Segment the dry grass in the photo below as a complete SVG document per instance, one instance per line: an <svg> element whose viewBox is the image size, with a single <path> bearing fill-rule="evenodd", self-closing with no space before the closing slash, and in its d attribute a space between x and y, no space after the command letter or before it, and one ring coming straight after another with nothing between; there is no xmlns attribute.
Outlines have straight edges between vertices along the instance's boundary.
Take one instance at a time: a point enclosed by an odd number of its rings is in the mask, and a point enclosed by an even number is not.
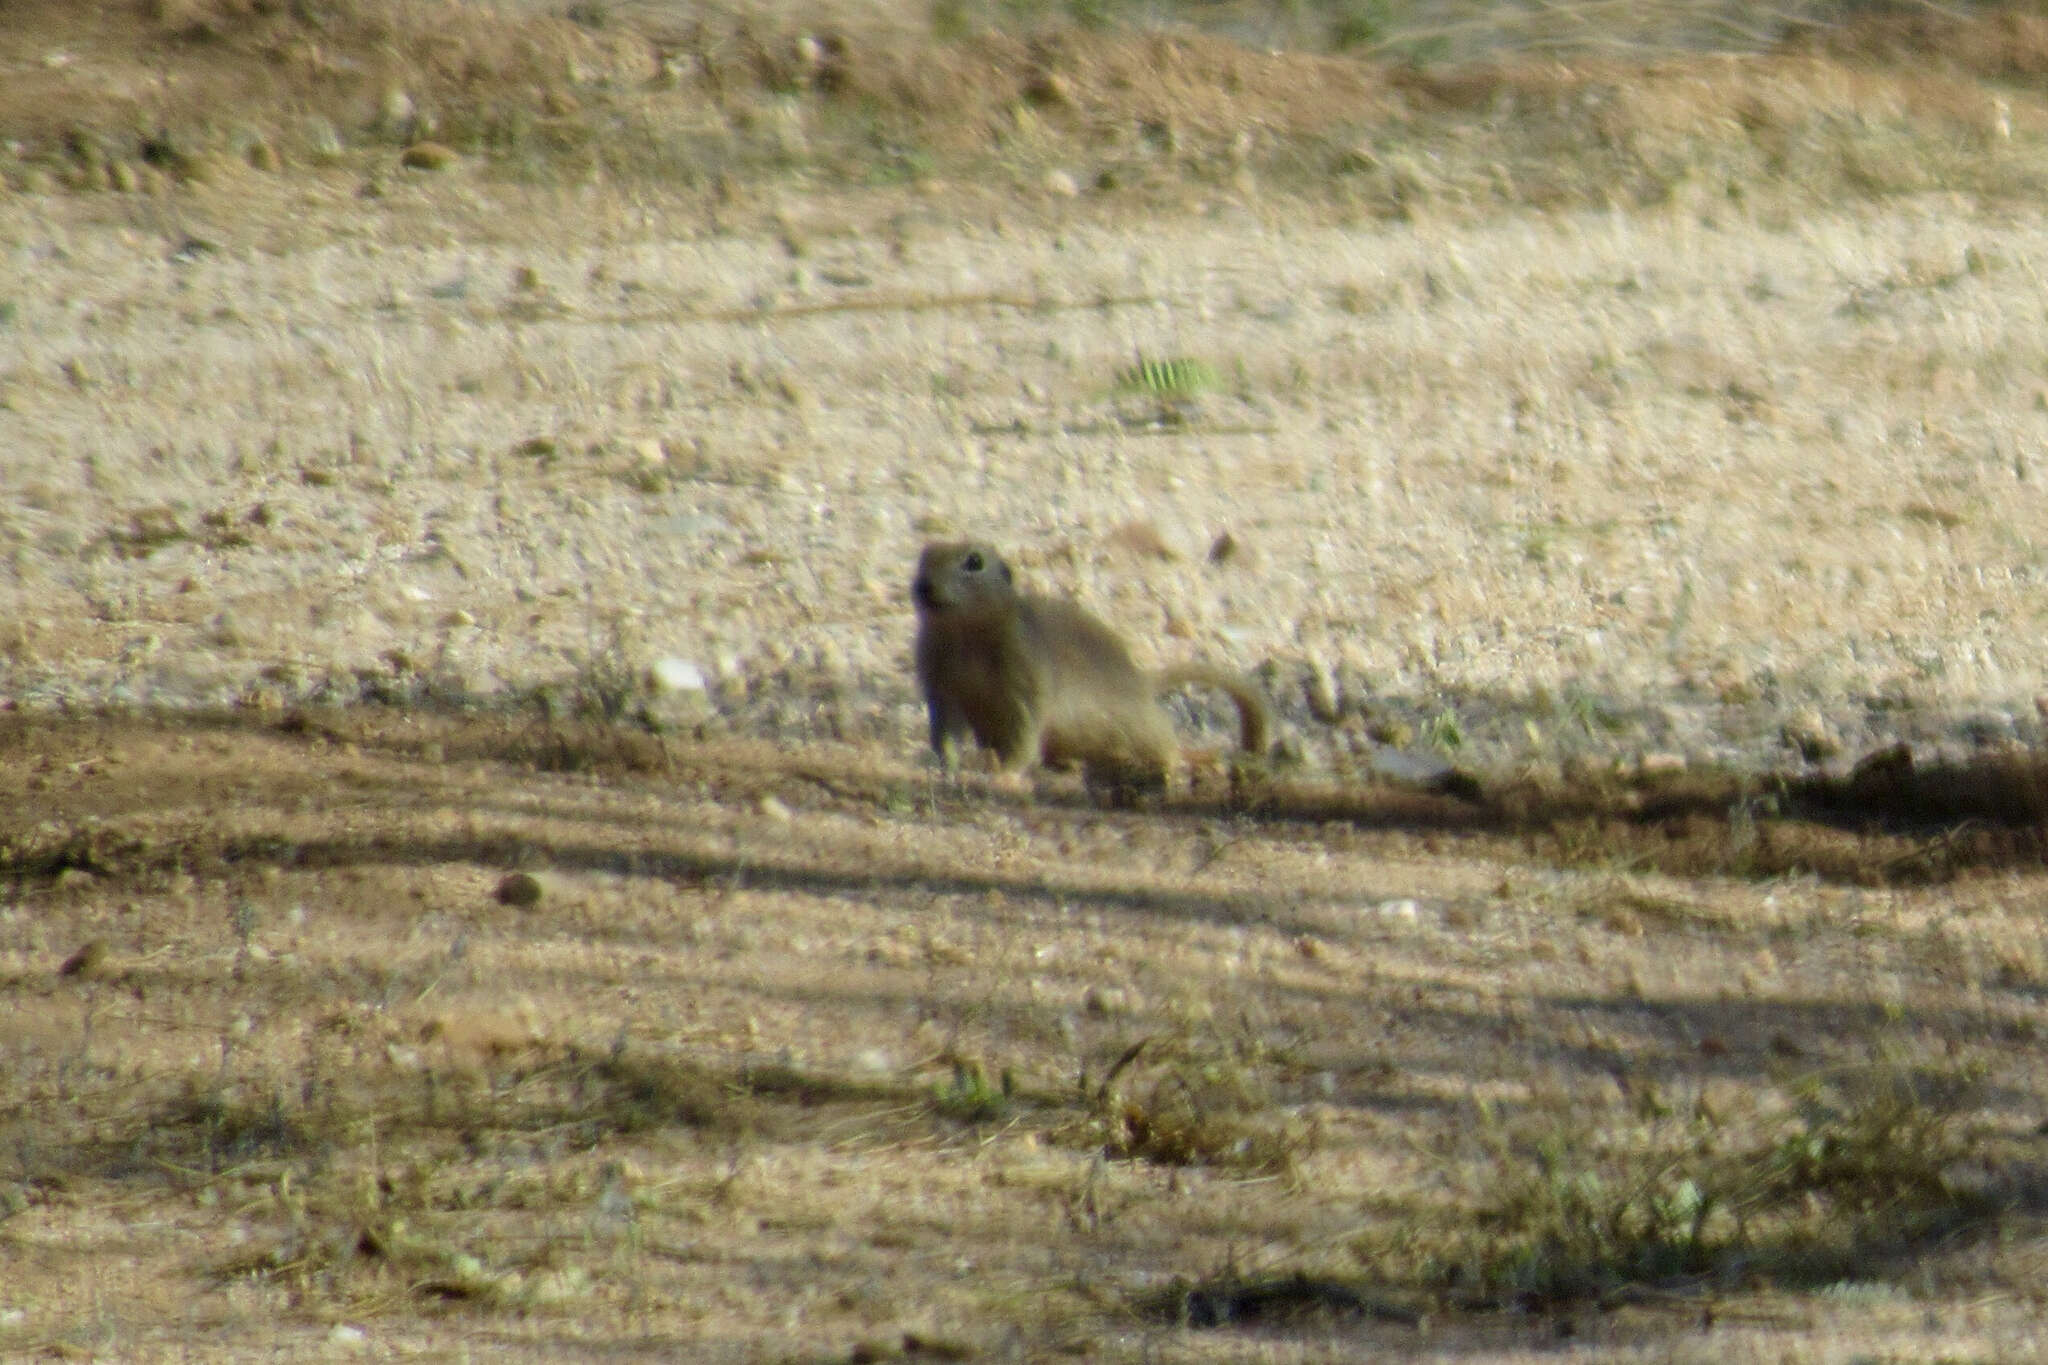
<svg viewBox="0 0 2048 1365"><path fill-rule="evenodd" d="M1956 1316L1994 1353L2022 1339L2036 1230L2039 969L2023 904L2040 874L1957 869L1946 890L1847 890L1813 878L1695 881L1553 868L1482 827L1423 859L1439 829L1397 791L1339 821L1278 796L1228 814L1180 804L1143 816L951 790L905 809L894 793L929 781L864 755L658 741L660 775L592 730L355 711L289 723L14 725L4 743L7 987L6 1347L147 1356L200 1330L285 1350L358 1339L413 1351L487 1342L514 1358L620 1337L712 1359L839 1358L914 1341L960 1353L1211 1359L1250 1332L1283 1359L1415 1346L1505 1352L1565 1329L1618 1350L1676 1350L1704 1313L1765 1348L1779 1297L1806 1293L1801 1339L1873 1340L1870 1295ZM517 909L490 894L506 867L537 873L541 899ZM70 1285L78 1254L100 1267L89 1294Z"/></svg>

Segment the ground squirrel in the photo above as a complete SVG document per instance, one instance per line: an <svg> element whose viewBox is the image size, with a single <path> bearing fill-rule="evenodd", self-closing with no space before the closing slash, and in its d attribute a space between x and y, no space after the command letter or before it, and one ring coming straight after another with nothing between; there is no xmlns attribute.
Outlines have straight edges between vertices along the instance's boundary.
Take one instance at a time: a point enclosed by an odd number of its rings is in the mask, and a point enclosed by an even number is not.
<svg viewBox="0 0 2048 1365"><path fill-rule="evenodd" d="M995 752L1002 772L1020 774L1037 761L1054 768L1081 764L1086 772L1163 783L1180 756L1171 721L1157 699L1162 693L1189 682L1215 686L1230 694L1239 711L1242 749L1263 754L1270 728L1270 709L1249 680L1224 670L1193 663L1149 673L1136 667L1126 646L1110 628L1072 602L1017 591L1011 569L995 550L977 542L928 544L921 554L912 591L919 619L915 668L928 708L931 745L947 768L956 766L958 745L970 731L981 746Z"/></svg>

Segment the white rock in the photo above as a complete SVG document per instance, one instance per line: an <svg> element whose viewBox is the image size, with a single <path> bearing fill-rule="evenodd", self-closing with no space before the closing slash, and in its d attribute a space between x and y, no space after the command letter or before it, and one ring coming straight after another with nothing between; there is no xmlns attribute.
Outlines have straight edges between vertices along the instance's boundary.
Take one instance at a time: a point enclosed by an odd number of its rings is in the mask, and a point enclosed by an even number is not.
<svg viewBox="0 0 2048 1365"><path fill-rule="evenodd" d="M416 115L416 105L408 93L400 87L391 87L385 93L379 110L385 127L395 129L410 124Z"/></svg>
<svg viewBox="0 0 2048 1365"><path fill-rule="evenodd" d="M667 656L656 661L649 669L649 678L655 690L666 693L703 692L708 691L708 680L703 669L695 662L675 656Z"/></svg>
<svg viewBox="0 0 2048 1365"><path fill-rule="evenodd" d="M1401 749L1383 748L1374 753L1371 760L1372 771L1379 776L1398 781L1427 785L1440 781L1454 770L1454 765L1440 755L1411 748Z"/></svg>

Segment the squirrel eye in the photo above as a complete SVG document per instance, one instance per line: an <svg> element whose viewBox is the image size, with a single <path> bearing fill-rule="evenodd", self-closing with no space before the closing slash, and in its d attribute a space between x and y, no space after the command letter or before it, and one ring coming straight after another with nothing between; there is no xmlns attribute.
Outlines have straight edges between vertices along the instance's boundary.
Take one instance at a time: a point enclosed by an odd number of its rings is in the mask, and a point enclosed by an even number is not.
<svg viewBox="0 0 2048 1365"><path fill-rule="evenodd" d="M970 573L981 573L985 567L983 556L976 551L967 555L963 562L965 570Z"/></svg>

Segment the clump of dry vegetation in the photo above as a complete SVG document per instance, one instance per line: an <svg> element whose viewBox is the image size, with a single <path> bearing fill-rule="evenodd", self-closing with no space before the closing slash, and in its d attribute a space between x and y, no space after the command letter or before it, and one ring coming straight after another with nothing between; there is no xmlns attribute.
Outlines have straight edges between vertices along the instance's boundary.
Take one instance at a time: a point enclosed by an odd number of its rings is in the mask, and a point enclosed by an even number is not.
<svg viewBox="0 0 2048 1365"><path fill-rule="evenodd" d="M1944 1242L1993 1233L2019 1193L1984 1175L2009 1143L1973 1118L1982 1077L1966 1066L1915 1066L1880 1060L1825 1073L1786 1074L1752 1112L1726 1113L1700 1089L1685 1100L1646 1080L1610 1104L1574 1094L1552 1095L1511 1115L1482 1103L1466 1136L1443 1153L1440 1175L1455 1198L1394 1206L1372 1199L1363 1230L1342 1249L1355 1265L1299 1247L1308 1268L1253 1274L1238 1268L1181 1282L1140 1302L1151 1313L1191 1328L1364 1317L1414 1326L1431 1314L1516 1313L1567 1321L1573 1312L1656 1302L1693 1305L1710 1322L1715 1304L1733 1293L1885 1284L1902 1264Z"/></svg>
<svg viewBox="0 0 2048 1365"><path fill-rule="evenodd" d="M1699 1092L1686 1104L1651 1082L1638 1083L1624 1113L1594 1109L1571 1097L1512 1119L1483 1114L1480 1131L1487 1159L1456 1168L1473 1201L1444 1240L1406 1237L1404 1266L1464 1304L1548 1308L1650 1288L1718 1289L1747 1280L1803 1288L1882 1277L1889 1262L1996 1214L2004 1196L1982 1184L1973 1170L1993 1148L1970 1118L1977 1081L1967 1067L1921 1068L1879 1062L1785 1080L1757 1113L1723 1114ZM1393 1265L1378 1229L1355 1249L1370 1266Z"/></svg>
<svg viewBox="0 0 2048 1365"><path fill-rule="evenodd" d="M1096 1082L1083 1073L1079 1086L1089 1117L1075 1130L1084 1142L1098 1143L1106 1156L1121 1160L1136 1159L1166 1166L1208 1166L1263 1175L1294 1175L1297 1157L1313 1146L1313 1133L1298 1119L1288 1117L1277 1106L1271 1079L1278 1068L1267 1041L1247 1023L1221 1027L1214 1019L1189 1023L1169 1034L1144 1036L1121 1052Z"/></svg>

